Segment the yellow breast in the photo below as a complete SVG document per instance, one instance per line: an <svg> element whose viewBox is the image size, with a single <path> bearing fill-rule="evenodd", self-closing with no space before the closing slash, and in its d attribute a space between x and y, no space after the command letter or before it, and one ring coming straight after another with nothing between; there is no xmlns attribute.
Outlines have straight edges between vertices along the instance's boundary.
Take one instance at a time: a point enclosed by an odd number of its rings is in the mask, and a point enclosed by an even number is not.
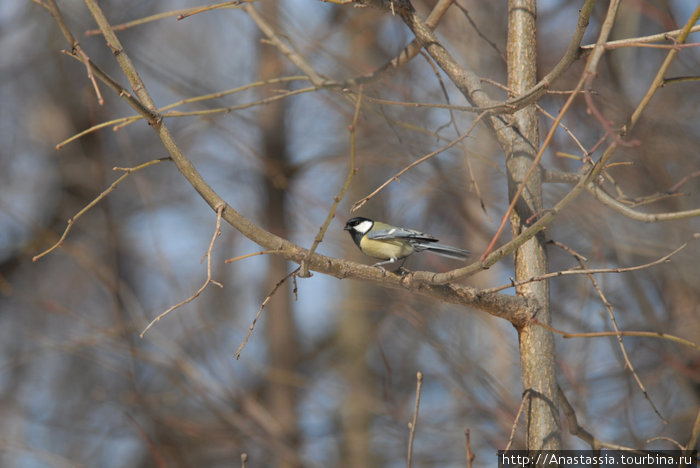
<svg viewBox="0 0 700 468"><path fill-rule="evenodd" d="M363 253L374 258L385 260L392 258L401 259L413 253L414 249L409 243L398 240L391 239L387 240L375 240L364 238L360 242Z"/></svg>

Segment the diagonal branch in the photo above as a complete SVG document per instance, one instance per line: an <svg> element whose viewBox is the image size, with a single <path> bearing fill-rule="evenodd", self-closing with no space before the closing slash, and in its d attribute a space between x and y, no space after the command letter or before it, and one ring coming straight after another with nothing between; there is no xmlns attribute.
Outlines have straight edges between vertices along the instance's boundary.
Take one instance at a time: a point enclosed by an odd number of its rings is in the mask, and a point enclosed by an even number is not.
<svg viewBox="0 0 700 468"><path fill-rule="evenodd" d="M123 168L115 167L112 169L122 171L125 173L114 181L110 186L67 221L67 225L63 233L57 242L51 247L33 257L31 261L35 262L46 255L50 253L61 246L65 240L74 223L88 211L95 206L110 193L116 189L119 184L131 174L134 172L170 159L169 157L152 160L132 168Z"/></svg>
<svg viewBox="0 0 700 468"><path fill-rule="evenodd" d="M301 263L300 268L299 277L308 277L309 275L307 259L314 254L316 249L321 242L332 220L335 216L337 207L343 198L349 187L355 172L355 163L356 133L363 95L363 88L361 87L356 99L356 103L355 110L350 128L350 161L346 178L344 184L338 194L334 199L333 203L326 218L305 258Z"/></svg>
<svg viewBox="0 0 700 468"><path fill-rule="evenodd" d="M463 285L451 284L431 284L413 281L412 275L402 276L391 274L385 274L376 268L340 259L315 254L308 258L309 269L340 278L350 277L388 288L407 290L414 294L445 302L477 308L491 314L508 320L515 324L525 324L536 313L538 305L534 301L521 297L499 294L481 294L478 289ZM211 208L216 210L223 205L222 218L245 236L267 250L277 251L287 259L299 263L306 258L308 251L260 227L239 213L222 199L205 180L175 142L172 135L160 116L156 111L150 111L149 122L180 172ZM90 3L95 15L101 18L98 23L103 34L113 50L117 50L122 58L127 55L116 38L109 23L94 0L84 0ZM141 102L149 103L153 102L135 70L129 59L118 62L134 86L140 86L135 92Z"/></svg>

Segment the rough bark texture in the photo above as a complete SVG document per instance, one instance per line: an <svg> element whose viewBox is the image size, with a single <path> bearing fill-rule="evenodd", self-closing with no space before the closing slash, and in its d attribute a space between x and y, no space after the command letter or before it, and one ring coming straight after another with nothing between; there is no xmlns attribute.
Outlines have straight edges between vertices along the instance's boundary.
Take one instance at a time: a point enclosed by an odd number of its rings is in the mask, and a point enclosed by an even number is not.
<svg viewBox="0 0 700 468"><path fill-rule="evenodd" d="M529 400L527 407L528 422L527 431L527 449L560 449L560 430L556 398L557 392L553 337L550 331L535 325L525 325L519 329L522 378L524 394ZM536 0L509 0L508 63L508 86L515 97L536 83ZM509 191L511 199L524 181L539 146L537 117L535 107L529 106L514 114L512 123L518 134L511 147L506 150ZM514 235L519 234L529 220L542 213L542 172L539 166L531 175L510 219ZM544 236L541 232L518 249L515 255L516 281L547 273L548 267ZM537 316L538 321L550 324L549 285L545 280L526 284L517 289L517 293L536 300L540 307Z"/></svg>

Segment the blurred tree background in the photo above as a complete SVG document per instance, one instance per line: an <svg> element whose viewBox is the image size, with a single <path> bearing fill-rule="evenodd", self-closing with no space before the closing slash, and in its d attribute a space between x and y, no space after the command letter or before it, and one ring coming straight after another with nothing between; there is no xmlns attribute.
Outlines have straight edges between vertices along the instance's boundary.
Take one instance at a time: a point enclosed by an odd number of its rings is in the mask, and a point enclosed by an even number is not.
<svg viewBox="0 0 700 468"><path fill-rule="evenodd" d="M270 299L238 360L233 357L264 300L296 265L277 255L259 255L225 264L223 260L263 250L224 222L211 254L212 284L191 302L171 312L140 338L145 326L160 313L192 295L206 279L206 255L217 217L170 161L136 170L75 222L61 247L32 263L32 258L58 241L68 221L104 191L128 169L169 154L143 119L127 126L111 124L55 148L79 131L135 113L116 93L100 83L105 105L100 105L84 66L60 50L71 49L42 0L0 3L0 300L0 466L61 466L142 467L238 466L244 452L249 466L405 466L418 371L424 376L413 450L413 466L465 467L467 431L475 466L492 466L497 449L525 447L525 420L517 418L523 394L517 331L509 322L474 309L451 305L368 282L322 275L287 279ZM315 87L261 30L255 14L320 75L339 82L374 72L398 55L415 37L398 16L381 9L307 1L263 0L204 11L176 21L176 13L151 22L137 20L198 5L189 0L100 2L111 25L138 21L117 33L158 107L217 92L223 95L178 105L175 110L192 114L165 118L178 144L217 193L243 215L281 237L309 248L346 178L357 87ZM619 206L615 210L585 192L546 228L550 272L579 266L566 247L586 257L588 268L616 268L648 264L689 243L668 261L635 271L594 276L608 308L586 274L551 279L552 327L574 333L614 331L609 309L621 330L660 332L697 342L700 335L698 217L645 222L620 213L676 213L700 208L700 53L692 46L682 48L665 77L690 77L669 82L659 90L599 181ZM627 367L616 336L570 338L555 335L557 380L584 429L606 443L641 448L676 448L672 441L687 444L700 424L700 356L697 348L667 339L624 337L624 346L648 399ZM426 53L398 67L382 70L364 84L362 104L354 133L356 173L317 252L369 264L342 229L352 205L403 168L466 132L478 114L446 107L469 105ZM476 261L492 239L509 204L504 154L488 127L480 123L464 141L413 168L368 201L357 214L428 232L448 244L472 249ZM494 99L505 99L507 2L458 0L444 14L435 32L454 57L477 73ZM656 48L639 43L605 51L590 95L610 127L621 128L646 92L673 42L658 38ZM586 157L599 157L606 130L582 96L575 101L543 156L545 209L557 203L574 185L566 176L586 167ZM684 0L623 1L610 39L640 37L683 28L696 6ZM537 78L549 72L567 48L583 2L549 0L538 3ZM63 16L90 59L127 89L128 83L99 32L83 1L58 1ZM585 54L538 101L541 136L545 134L583 72ZM460 282L486 289L509 283L514 276L512 256ZM409 259L410 270L446 271L461 265L427 254ZM562 448L589 448L588 440L571 434L571 422L562 411ZM595 43L608 3L595 6L583 44ZM436 2L417 0L412 4L424 19ZM390 101L438 106L394 105Z"/></svg>

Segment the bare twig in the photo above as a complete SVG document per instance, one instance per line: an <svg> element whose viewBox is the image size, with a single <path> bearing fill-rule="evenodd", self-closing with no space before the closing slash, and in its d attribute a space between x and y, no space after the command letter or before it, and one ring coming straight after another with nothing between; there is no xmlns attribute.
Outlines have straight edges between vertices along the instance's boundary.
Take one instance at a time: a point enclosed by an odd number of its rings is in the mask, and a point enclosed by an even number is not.
<svg viewBox="0 0 700 468"><path fill-rule="evenodd" d="M40 4L48 9L58 24L62 31L62 32L71 45L72 53L77 54L86 67L89 80L91 81L97 97L99 105L104 105L104 100L90 65L91 62L88 55L84 51L77 40L74 37L68 28L59 10L55 0L48 0L48 4Z"/></svg>
<svg viewBox="0 0 700 468"><path fill-rule="evenodd" d="M418 40L416 38L391 60L370 73L364 75L349 79L340 84L342 88L352 87L371 82L385 75L388 71L399 68L413 59L423 47ZM439 0L435 5L426 20L426 26L433 31L452 4L454 0Z"/></svg>
<svg viewBox="0 0 700 468"><path fill-rule="evenodd" d="M589 183L585 189L599 201L610 208L627 217L634 220L648 223L669 221L700 216L700 208L675 212L659 213L646 213L636 210L632 207L618 200L609 194L598 185L594 183ZM585 175L578 173L545 170L545 180L549 182L562 183L579 183ZM689 178L696 177L697 172L685 177L671 188L668 192L670 193L678 189L682 183L685 183Z"/></svg>
<svg viewBox="0 0 700 468"><path fill-rule="evenodd" d="M467 131L447 144L437 150L426 155L413 162L401 170L381 185L370 194L354 203L351 208L351 212L355 212L365 204L369 200L391 183L391 182L400 180L398 178L415 166L445 151L458 143L471 134L476 125L486 113L482 112L472 123Z"/></svg>
<svg viewBox="0 0 700 468"><path fill-rule="evenodd" d="M574 90L567 100L554 121L537 154L531 163L529 168L512 199L508 208L502 218L500 225L480 259L482 263L493 250L517 202L526 186L528 180L536 168L537 168L545 150L551 141L559 124L572 104L579 90L581 90L585 80L583 75Z"/></svg>
<svg viewBox="0 0 700 468"><path fill-rule="evenodd" d="M248 4L243 7L246 12L271 43L284 55L305 74L307 75L313 84L317 87L321 86L330 80L319 74L305 58L291 47L281 40L279 36L272 26L263 18L253 5Z"/></svg>
<svg viewBox="0 0 700 468"><path fill-rule="evenodd" d="M567 270L553 272L537 276L524 280L484 290L483 293L491 293L533 282L545 280L551 278L572 275L580 275L584 274L589 275L596 274L621 273L645 269L668 261L668 259L686 247L688 243L685 243L668 254L654 261L641 265L630 267L607 268L591 269L574 268ZM578 256L579 260L584 257Z"/></svg>
<svg viewBox="0 0 700 468"><path fill-rule="evenodd" d="M283 277L273 288L266 298L262 302L256 315L251 324L247 333L242 342L239 346L237 350L234 354L234 358L238 360L240 356L243 349L247 343L252 333L257 322L261 316L264 308L267 304L270 301L281 285L285 283L288 278L296 276L299 270L299 267Z"/></svg>
<svg viewBox="0 0 700 468"><path fill-rule="evenodd" d="M221 8L236 8L245 3L251 3L257 0L235 0L233 1L229 1L213 5L204 6L192 8L189 12L181 13L183 14L178 15L177 20L181 20L193 15Z"/></svg>
<svg viewBox="0 0 700 468"><path fill-rule="evenodd" d="M531 395L530 397L531 389L525 389L522 397L521 402L512 425L511 430L508 441L504 450L507 451L510 449L512 442L514 438L516 429L520 418L524 410L526 401L530 401Z"/></svg>
<svg viewBox="0 0 700 468"><path fill-rule="evenodd" d="M280 253L284 252L281 250L263 250L265 251L261 251L243 255L229 259L226 259L224 263L229 264L227 263L232 263L236 261L255 256L260 255Z"/></svg>
<svg viewBox="0 0 700 468"><path fill-rule="evenodd" d="M679 450L683 450L684 448L682 444L674 439L673 439L669 437L662 436L658 436L646 440L645 442L648 444L652 442L660 440L669 442L676 446Z"/></svg>
<svg viewBox="0 0 700 468"><path fill-rule="evenodd" d="M172 111L171 109L183 105L216 99L264 85L296 81L309 81L307 77L299 75L280 77L248 84L232 89L184 99L167 105L157 110L162 113L162 118L211 115L222 113L227 113L252 107L265 105L278 100L316 90L316 88L310 87L288 91L272 96L251 102L225 107L202 109L194 111ZM113 125L115 131L140 120L145 117L142 112L140 115L124 117L100 123L86 129L57 144L55 149L59 149L69 143L97 130Z"/></svg>
<svg viewBox="0 0 700 468"><path fill-rule="evenodd" d="M411 422L409 422L409 429L410 429L408 446L407 453L407 468L411 468L413 445L414 439L417 423L421 392L422 386L423 376L422 372L418 371L416 376L417 380L417 385L415 405L413 417Z"/></svg>
<svg viewBox="0 0 700 468"><path fill-rule="evenodd" d="M463 145L460 145L463 150L469 178L470 186L473 187L475 193L480 203L482 209L486 215L490 219L487 212L485 203L482 197L478 182L476 180L472 166L471 159L466 149ZM421 53L432 68L440 86L443 96L448 105L450 104L450 97L441 75L437 67L429 56L424 52ZM452 125L456 135L462 133L454 116L454 113L452 109L448 108L450 119L449 123ZM460 5L456 4L458 8L462 8ZM468 16L468 11L464 13Z"/></svg>
<svg viewBox="0 0 700 468"><path fill-rule="evenodd" d="M581 150L584 159L590 157L590 153L583 145L579 140L567 126L560 121L559 125L569 136L576 145ZM538 111L539 111L553 121L557 119L541 106L537 103L536 107Z"/></svg>
<svg viewBox="0 0 700 468"><path fill-rule="evenodd" d="M192 116L203 116L230 112L245 109L252 107L264 105L293 96L310 92L316 91L316 87L307 87L299 89L285 91L279 94L250 102L232 106L209 109L201 109L193 111L170 111L163 113L162 118Z"/></svg>
<svg viewBox="0 0 700 468"><path fill-rule="evenodd" d="M632 448L599 440L579 424L577 418L575 411L560 386L558 386L558 398L563 412L566 417L570 433L579 438L591 446L591 449L598 450L603 447L615 450L634 450Z"/></svg>
<svg viewBox="0 0 700 468"><path fill-rule="evenodd" d="M540 322L535 318L533 318L532 322L564 337L565 338L592 338L616 336L632 336L663 339L675 342L696 349L700 349L698 344L680 337L660 332L632 331L591 332L577 333L570 333L559 330L547 324Z"/></svg>
<svg viewBox="0 0 700 468"><path fill-rule="evenodd" d="M126 172L116 180L104 191L68 220L67 226L59 239L53 246L37 255L32 258L32 261L35 262L44 256L50 253L62 245L74 223L89 210L96 205L110 193L115 190L120 183L132 173L134 172L170 159L169 157L166 157L152 160L132 168L123 168L115 167L112 169Z"/></svg>
<svg viewBox="0 0 700 468"><path fill-rule="evenodd" d="M636 372L630 360L625 346L624 345L622 337L624 333L620 331L614 314L614 309L612 305L607 299L599 286L597 281L592 274L587 274L588 277L592 285L605 307L609 316L624 360L626 365L643 394L659 418L666 423L667 421L661 414L651 399L644 385ZM577 259L580 264L582 269L586 269L585 263L581 260Z"/></svg>
<svg viewBox="0 0 700 468"><path fill-rule="evenodd" d="M471 449L470 436L470 430L466 428L465 433L465 440L466 464L467 468L471 468L473 462L476 457L474 453L473 453Z"/></svg>
<svg viewBox="0 0 700 468"><path fill-rule="evenodd" d="M121 31L163 19L169 18L175 16L180 20L195 14L219 8L236 8L245 3L256 1L257 0L235 0L212 5L202 5L202 6L163 12L112 26L114 31ZM85 36L92 36L102 34L100 29L85 30Z"/></svg>
<svg viewBox="0 0 700 468"><path fill-rule="evenodd" d="M700 410L698 410L691 432L689 439L685 447L686 450L691 450L696 447L696 443L700 440Z"/></svg>
<svg viewBox="0 0 700 468"><path fill-rule="evenodd" d="M680 50L679 48L673 48L668 53L664 61L660 67L649 88L639 104L630 117L628 122L623 128L619 134L623 135L627 134L636 124L654 95L663 84L664 76ZM686 23L684 27L678 35L676 40L677 44L681 44L685 42L692 28L700 17L700 6L699 4Z"/></svg>
<svg viewBox="0 0 700 468"><path fill-rule="evenodd" d="M612 49L628 45L635 44L655 42L672 39L681 35L684 31L684 29L675 30L651 35L632 38L616 40L608 42L603 45L608 49ZM586 50L591 50L594 46L592 43L591 45L585 45L581 46L581 49ZM700 25L691 27L690 33L700 31Z"/></svg>
<svg viewBox="0 0 700 468"><path fill-rule="evenodd" d="M700 170L692 172L692 173L687 175L682 178L675 184L670 188L668 190L669 193L674 193L678 191L687 181L693 178L700 176Z"/></svg>
<svg viewBox="0 0 700 468"><path fill-rule="evenodd" d="M649 223L685 219L700 216L700 208L695 209L664 213L645 213L637 210L621 202L610 195L598 185L592 183L586 186L587 191L593 195L598 201L619 213L633 220Z"/></svg>
<svg viewBox="0 0 700 468"><path fill-rule="evenodd" d="M332 205L324 222L315 238L313 243L306 256L300 265L300 272L298 276L303 278L310 276L308 266L308 260L315 252L318 246L322 241L326 231L335 215L337 207L348 189L355 172L356 131L360 112L363 94L363 89L361 86L357 95L355 109L351 125L349 129L350 133L350 158L347 176L343 185L338 194L334 197Z"/></svg>
<svg viewBox="0 0 700 468"><path fill-rule="evenodd" d="M131 87L136 95L138 103L142 105L144 115L148 120L151 125L157 125L161 119L159 115L155 112L156 106L128 55L114 32L111 25L96 0L83 0L102 32L104 38L108 47L112 52L116 60L125 74Z"/></svg>
<svg viewBox="0 0 700 468"><path fill-rule="evenodd" d="M143 338L145 334L152 326L174 310L190 302L196 298L206 289L209 284L214 284L222 288L224 288L222 284L212 279L211 270L211 256L214 245L217 238L221 233L220 229L221 225L222 213L224 209L224 205L219 205L216 210L217 217L216 220L216 227L207 251L203 259L206 258L207 262L207 276L205 282L195 293L186 299L172 306L160 314L147 325L145 329L141 332L140 337Z"/></svg>

